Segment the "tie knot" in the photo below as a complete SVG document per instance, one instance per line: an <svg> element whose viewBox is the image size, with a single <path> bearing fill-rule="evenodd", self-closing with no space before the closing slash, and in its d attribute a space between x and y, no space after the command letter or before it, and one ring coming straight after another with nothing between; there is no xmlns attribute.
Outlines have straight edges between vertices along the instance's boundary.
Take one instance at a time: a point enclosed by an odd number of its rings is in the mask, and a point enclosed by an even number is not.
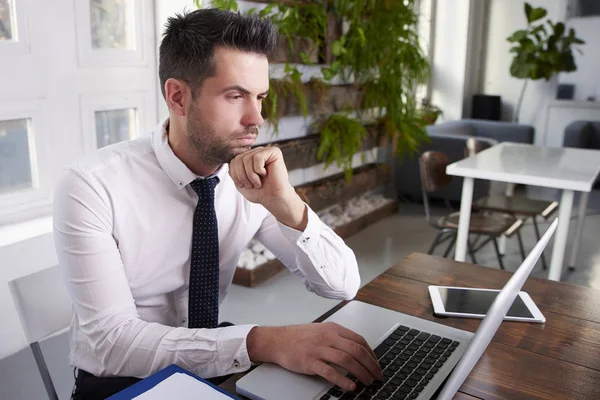
<svg viewBox="0 0 600 400"><path fill-rule="evenodd" d="M201 198L210 198L214 197L214 190L216 186L219 182L219 178L215 176L216 177L205 179L197 179L191 182L190 185L196 194Z"/></svg>

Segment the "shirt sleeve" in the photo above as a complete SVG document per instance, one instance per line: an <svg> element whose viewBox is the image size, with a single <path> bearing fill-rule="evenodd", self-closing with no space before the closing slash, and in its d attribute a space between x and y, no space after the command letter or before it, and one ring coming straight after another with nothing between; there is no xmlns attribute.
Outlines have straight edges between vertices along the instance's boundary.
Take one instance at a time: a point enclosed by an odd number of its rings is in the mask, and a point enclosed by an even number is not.
<svg viewBox="0 0 600 400"><path fill-rule="evenodd" d="M87 371L100 376L126 376L144 378L169 365L176 364L204 378L224 375L247 370L251 365L246 346L246 337L254 325L243 325L213 329L192 329L184 327L173 327L141 320L137 311L117 244L112 234L112 216L110 196L99 182L88 174L72 169L64 172L55 190L54 207L54 239L59 262L65 276L67 286L74 303L76 334L83 338L102 366L98 371Z"/></svg>
<svg viewBox="0 0 600 400"><path fill-rule="evenodd" d="M307 289L323 297L348 300L354 298L360 286L360 278L356 258L353 252L333 230L323 223L307 204L308 224L302 233L277 221L273 215L268 213L255 237L276 256L290 271L304 280Z"/></svg>

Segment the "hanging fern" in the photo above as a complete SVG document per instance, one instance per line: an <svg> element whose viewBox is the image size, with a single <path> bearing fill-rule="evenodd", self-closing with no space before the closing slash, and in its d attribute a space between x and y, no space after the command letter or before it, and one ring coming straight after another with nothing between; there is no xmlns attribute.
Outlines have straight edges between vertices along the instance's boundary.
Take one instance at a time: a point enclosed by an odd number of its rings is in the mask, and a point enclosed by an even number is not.
<svg viewBox="0 0 600 400"><path fill-rule="evenodd" d="M342 114L333 114L320 125L320 141L317 156L318 159L325 162L325 169L335 162L337 167L344 167L346 178L350 180L352 173L352 163L354 155L361 150L363 141L367 136L366 127L354 119Z"/></svg>

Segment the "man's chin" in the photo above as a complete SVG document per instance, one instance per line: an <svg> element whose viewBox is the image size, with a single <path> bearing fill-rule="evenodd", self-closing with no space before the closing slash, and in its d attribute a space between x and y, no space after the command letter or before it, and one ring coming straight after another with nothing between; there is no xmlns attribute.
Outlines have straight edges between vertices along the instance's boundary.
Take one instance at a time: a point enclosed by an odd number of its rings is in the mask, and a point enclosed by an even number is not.
<svg viewBox="0 0 600 400"><path fill-rule="evenodd" d="M232 149L232 154L234 154L234 157L240 154L242 154L252 149L252 147L250 146L242 146Z"/></svg>
<svg viewBox="0 0 600 400"><path fill-rule="evenodd" d="M245 153L253 148L245 146L243 147L238 147L232 148L229 154L228 161L227 160L228 163L236 157L241 154Z"/></svg>

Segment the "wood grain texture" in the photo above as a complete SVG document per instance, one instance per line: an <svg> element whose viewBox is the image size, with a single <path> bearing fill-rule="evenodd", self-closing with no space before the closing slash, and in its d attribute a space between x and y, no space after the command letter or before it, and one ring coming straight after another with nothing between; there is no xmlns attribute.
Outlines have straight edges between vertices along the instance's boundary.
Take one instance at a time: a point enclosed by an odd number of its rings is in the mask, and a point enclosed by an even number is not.
<svg viewBox="0 0 600 400"><path fill-rule="evenodd" d="M503 271L496 269L483 267L419 253L413 253L387 270L386 273L424 282L433 285L443 285L501 289L513 274L508 271ZM593 322L600 323L600 292L590 288L533 277L529 277L522 290L528 292L540 309Z"/></svg>
<svg viewBox="0 0 600 400"><path fill-rule="evenodd" d="M319 211L329 206L336 204L340 204L373 189L389 184L391 177L391 172L388 166L384 164L377 164L371 163L354 169L354 174L350 182L347 181L344 173L341 173L298 186L295 189L300 198L304 201L315 211Z"/></svg>
<svg viewBox="0 0 600 400"><path fill-rule="evenodd" d="M508 321L503 322L495 336L494 341L530 352L600 370L600 324L576 318L550 312L541 307L542 312L548 321L544 324L539 324ZM384 274L371 282L358 293L357 300L363 301L407 314L468 331L475 332L482 320L467 318L439 317L434 315L426 283L390 275Z"/></svg>
<svg viewBox="0 0 600 400"><path fill-rule="evenodd" d="M323 163L317 157L317 152L320 138L320 134L311 134L304 137L271 142L266 145L270 147L273 146L281 149L288 171L302 168L306 168ZM362 151L370 150L376 147L383 146L385 138L380 132L378 126L366 126L367 132L367 136L362 143Z"/></svg>
<svg viewBox="0 0 600 400"><path fill-rule="evenodd" d="M528 353L515 348L497 343L493 340L459 391L485 399L551 399L555 400L562 399L568 400L583 399L589 400L600 398L600 371L583 367L551 358Z"/></svg>

